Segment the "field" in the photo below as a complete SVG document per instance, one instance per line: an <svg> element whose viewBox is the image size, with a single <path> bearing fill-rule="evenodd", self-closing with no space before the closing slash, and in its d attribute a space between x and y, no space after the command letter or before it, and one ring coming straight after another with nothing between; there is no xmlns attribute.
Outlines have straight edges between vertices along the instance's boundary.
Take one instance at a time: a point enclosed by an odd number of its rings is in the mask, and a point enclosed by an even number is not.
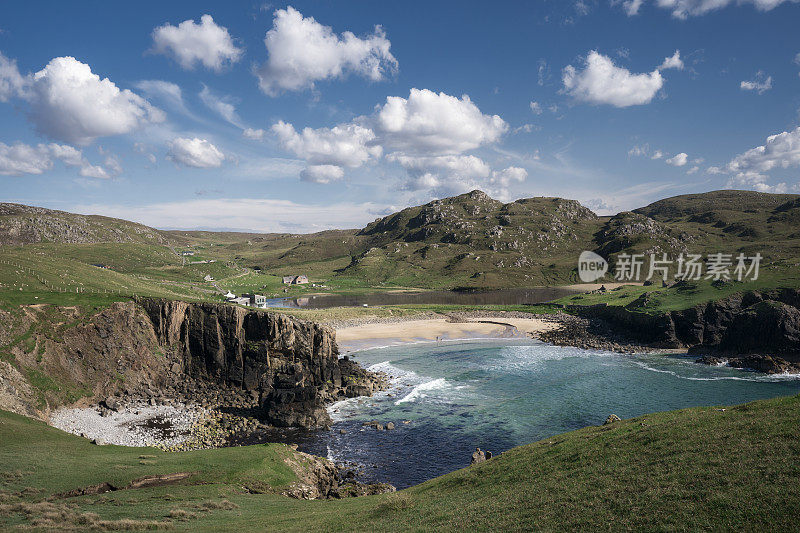
<svg viewBox="0 0 800 533"><path fill-rule="evenodd" d="M227 529L289 531L401 530L424 531L435 528L451 531L479 530L584 529L695 530L700 529L793 530L800 510L800 487L795 483L800 473L800 397L787 397L728 408L697 408L647 415L609 425L590 427L510 450L485 463L451 473L398 493L352 499L308 502L290 499L276 494L296 478L283 460L290 452L283 444L167 454L158 450L97 446L29 419L0 412L0 472L0 523L7 527L40 523L43 527L99 524L98 529L162 527L196 531ZM176 484L64 498L52 495L105 482L121 487L142 476L178 472L196 472L189 479Z"/></svg>

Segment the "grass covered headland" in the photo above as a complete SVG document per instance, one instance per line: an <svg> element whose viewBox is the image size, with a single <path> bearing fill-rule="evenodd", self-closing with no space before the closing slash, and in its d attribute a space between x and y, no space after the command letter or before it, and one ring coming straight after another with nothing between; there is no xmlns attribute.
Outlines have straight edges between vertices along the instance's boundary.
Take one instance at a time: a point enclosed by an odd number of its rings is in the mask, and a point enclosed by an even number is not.
<svg viewBox="0 0 800 533"><path fill-rule="evenodd" d="M729 408L703 407L653 414L566 433L510 450L492 459L396 493L339 500L307 501L292 499L279 494L298 477L288 463L298 460L289 446L265 445L168 454L154 449L98 446L30 419L0 411L0 528L31 527L47 530L91 527L99 530L130 529L321 531L420 531L628 529L649 530L795 530L800 509L800 395L757 402ZM185 474L181 479L136 488L147 475ZM78 495L82 489L107 483L117 489L97 494Z"/></svg>

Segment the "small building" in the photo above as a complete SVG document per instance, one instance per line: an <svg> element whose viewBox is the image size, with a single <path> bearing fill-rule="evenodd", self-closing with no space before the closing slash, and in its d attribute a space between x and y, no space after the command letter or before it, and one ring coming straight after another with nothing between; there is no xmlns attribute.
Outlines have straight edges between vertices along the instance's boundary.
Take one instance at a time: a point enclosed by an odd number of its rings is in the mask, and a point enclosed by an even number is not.
<svg viewBox="0 0 800 533"><path fill-rule="evenodd" d="M291 284L296 277L297 276L283 276L282 280L284 284Z"/></svg>
<svg viewBox="0 0 800 533"><path fill-rule="evenodd" d="M306 275L296 275L294 276L283 276L283 284L298 285L310 283Z"/></svg>
<svg viewBox="0 0 800 533"><path fill-rule="evenodd" d="M182 256L194 256L195 254L195 252L193 251L183 251L182 254Z"/></svg>
<svg viewBox="0 0 800 533"><path fill-rule="evenodd" d="M261 308L265 308L267 305L267 297L263 295L256 294L244 294L243 297L249 297L250 305Z"/></svg>
<svg viewBox="0 0 800 533"><path fill-rule="evenodd" d="M214 280L214 278L210 275L205 275L203 279L206 282L213 282Z"/></svg>
<svg viewBox="0 0 800 533"><path fill-rule="evenodd" d="M229 291L223 296L227 299L225 300L230 300L237 297L236 296L234 293L233 293Z"/></svg>
<svg viewBox="0 0 800 533"><path fill-rule="evenodd" d="M235 304L246 306L250 306L250 298L249 298L245 296L240 296L242 297L238 297L230 299L229 302Z"/></svg>

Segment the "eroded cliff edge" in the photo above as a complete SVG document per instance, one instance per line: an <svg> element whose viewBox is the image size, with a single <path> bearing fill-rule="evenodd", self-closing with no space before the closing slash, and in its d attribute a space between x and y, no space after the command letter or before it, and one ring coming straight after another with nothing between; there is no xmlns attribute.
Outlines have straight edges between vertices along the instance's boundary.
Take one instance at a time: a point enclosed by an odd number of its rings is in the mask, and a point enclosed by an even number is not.
<svg viewBox="0 0 800 533"><path fill-rule="evenodd" d="M154 299L138 301L150 318L159 344L170 352L175 366L171 370L173 374L184 374L192 378L244 391L260 417L275 426L319 427L331 424L324 404L341 399L371 394L384 386L380 376L366 371L346 358L339 359L334 330L330 327L280 314L253 310L225 304L195 303Z"/></svg>
<svg viewBox="0 0 800 533"><path fill-rule="evenodd" d="M687 348L690 353L700 356L698 362L714 364L724 360L732 366L750 368L767 373L800 372L800 290L791 288L740 292L729 297L681 310L658 313L646 313L647 293L626 307L605 305L587 306L570 306L569 311L581 317L601 320L629 339L644 345L660 348Z"/></svg>
<svg viewBox="0 0 800 533"><path fill-rule="evenodd" d="M194 303L156 299L142 299L113 304L100 310L83 310L75 307L27 306L0 314L0 331L5 343L0 348L0 408L43 419L56 407L73 404L91 404L108 397L149 399L155 401L179 397L204 405L236 408L273 426L321 427L331 423L325 408L326 403L349 397L368 395L386 385L380 375L366 371L346 358L340 359L333 329L285 315L214 303Z"/></svg>

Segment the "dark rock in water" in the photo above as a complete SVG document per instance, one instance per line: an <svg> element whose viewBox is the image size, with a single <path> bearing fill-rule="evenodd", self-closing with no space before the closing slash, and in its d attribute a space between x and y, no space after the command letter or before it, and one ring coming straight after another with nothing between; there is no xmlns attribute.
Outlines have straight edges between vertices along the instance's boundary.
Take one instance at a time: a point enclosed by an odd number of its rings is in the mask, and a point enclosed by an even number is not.
<svg viewBox="0 0 800 533"><path fill-rule="evenodd" d="M769 374L786 373L795 373L800 372L800 366L795 363L791 363L781 358L767 355L761 355L754 354L736 357L728 357L724 359L710 355L703 355L695 361L702 364L715 365L726 363L728 366L736 368L749 369Z"/></svg>
<svg viewBox="0 0 800 533"><path fill-rule="evenodd" d="M366 422L361 425L364 426L371 427L379 431L383 431L385 429L383 424L376 420L371 420L373 421ZM393 429L394 425L392 428Z"/></svg>
<svg viewBox="0 0 800 533"><path fill-rule="evenodd" d="M695 360L696 363L709 365L713 366L721 364L726 361L725 360L709 355L703 355Z"/></svg>
<svg viewBox="0 0 800 533"><path fill-rule="evenodd" d="M472 465L486 461L486 454L480 448L476 448L476 451L472 453L471 460L471 465Z"/></svg>
<svg viewBox="0 0 800 533"><path fill-rule="evenodd" d="M486 460L488 460L492 458L493 456L492 452L488 451L485 451L485 456Z"/></svg>
<svg viewBox="0 0 800 533"><path fill-rule="evenodd" d="M603 425L607 425L612 424L621 420L616 414L612 414L608 416Z"/></svg>

